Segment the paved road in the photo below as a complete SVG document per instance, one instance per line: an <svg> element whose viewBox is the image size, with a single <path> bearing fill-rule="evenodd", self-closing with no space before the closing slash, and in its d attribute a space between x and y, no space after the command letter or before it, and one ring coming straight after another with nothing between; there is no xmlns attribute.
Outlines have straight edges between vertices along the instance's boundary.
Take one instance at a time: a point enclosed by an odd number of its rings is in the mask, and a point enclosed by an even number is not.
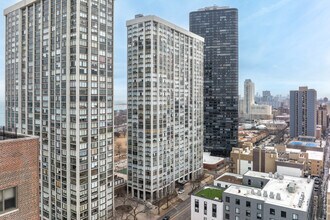
<svg viewBox="0 0 330 220"><path fill-rule="evenodd" d="M181 203L174 207L165 214L158 219L161 220L166 216L170 216L171 218L171 220L185 220L190 219L191 215L190 210L190 195L189 198Z"/></svg>

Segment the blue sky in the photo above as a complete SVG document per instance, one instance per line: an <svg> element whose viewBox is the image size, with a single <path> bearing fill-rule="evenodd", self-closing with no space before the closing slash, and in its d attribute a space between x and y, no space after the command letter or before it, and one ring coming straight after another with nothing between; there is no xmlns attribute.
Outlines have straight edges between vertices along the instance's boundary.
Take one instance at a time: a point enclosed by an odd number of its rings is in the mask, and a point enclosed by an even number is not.
<svg viewBox="0 0 330 220"><path fill-rule="evenodd" d="M237 7L239 11L239 55L240 67L239 71L240 91L242 91L244 79L251 78L255 83L257 92L264 90L269 90L274 94L288 95L289 90L296 89L301 85L306 85L318 91L318 97L330 96L330 12L330 0L313 1L309 0L115 0L115 102L126 102L126 20L132 19L135 14L141 13L146 15L153 14L161 17L171 22L188 29L189 25L189 12L203 7L215 5ZM0 46L3 56L0 56L0 100L4 100L4 16L0 20L0 32L2 39ZM6 0L0 0L0 11L14 3Z"/></svg>

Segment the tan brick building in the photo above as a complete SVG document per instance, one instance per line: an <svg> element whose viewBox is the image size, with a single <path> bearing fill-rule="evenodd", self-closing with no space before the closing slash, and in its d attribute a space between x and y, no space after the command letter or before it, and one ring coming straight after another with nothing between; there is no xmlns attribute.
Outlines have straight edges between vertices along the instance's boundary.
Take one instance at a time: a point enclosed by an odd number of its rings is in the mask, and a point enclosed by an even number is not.
<svg viewBox="0 0 330 220"><path fill-rule="evenodd" d="M32 220L39 219L39 138L30 136L16 135L12 133L5 133L0 130L0 220Z"/></svg>

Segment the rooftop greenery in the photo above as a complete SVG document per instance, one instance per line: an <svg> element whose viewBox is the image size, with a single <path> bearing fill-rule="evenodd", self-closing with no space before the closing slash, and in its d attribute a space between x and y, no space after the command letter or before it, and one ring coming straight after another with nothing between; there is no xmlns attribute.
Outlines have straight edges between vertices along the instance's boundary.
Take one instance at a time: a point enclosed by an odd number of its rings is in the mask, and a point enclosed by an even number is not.
<svg viewBox="0 0 330 220"><path fill-rule="evenodd" d="M222 199L222 194L224 190L215 188L205 188L199 191L195 194L196 196L203 197L208 199L212 199L217 198Z"/></svg>

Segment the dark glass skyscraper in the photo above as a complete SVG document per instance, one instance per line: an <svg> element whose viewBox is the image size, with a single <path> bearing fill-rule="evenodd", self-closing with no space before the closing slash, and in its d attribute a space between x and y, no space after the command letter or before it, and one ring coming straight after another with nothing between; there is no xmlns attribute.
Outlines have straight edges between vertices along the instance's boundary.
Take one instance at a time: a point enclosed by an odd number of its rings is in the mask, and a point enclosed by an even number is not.
<svg viewBox="0 0 330 220"><path fill-rule="evenodd" d="M229 156L231 148L237 145L238 133L238 10L234 8L213 6L201 9L190 13L190 31L199 35L205 38L204 65L204 147L205 151L210 151L214 155Z"/></svg>

